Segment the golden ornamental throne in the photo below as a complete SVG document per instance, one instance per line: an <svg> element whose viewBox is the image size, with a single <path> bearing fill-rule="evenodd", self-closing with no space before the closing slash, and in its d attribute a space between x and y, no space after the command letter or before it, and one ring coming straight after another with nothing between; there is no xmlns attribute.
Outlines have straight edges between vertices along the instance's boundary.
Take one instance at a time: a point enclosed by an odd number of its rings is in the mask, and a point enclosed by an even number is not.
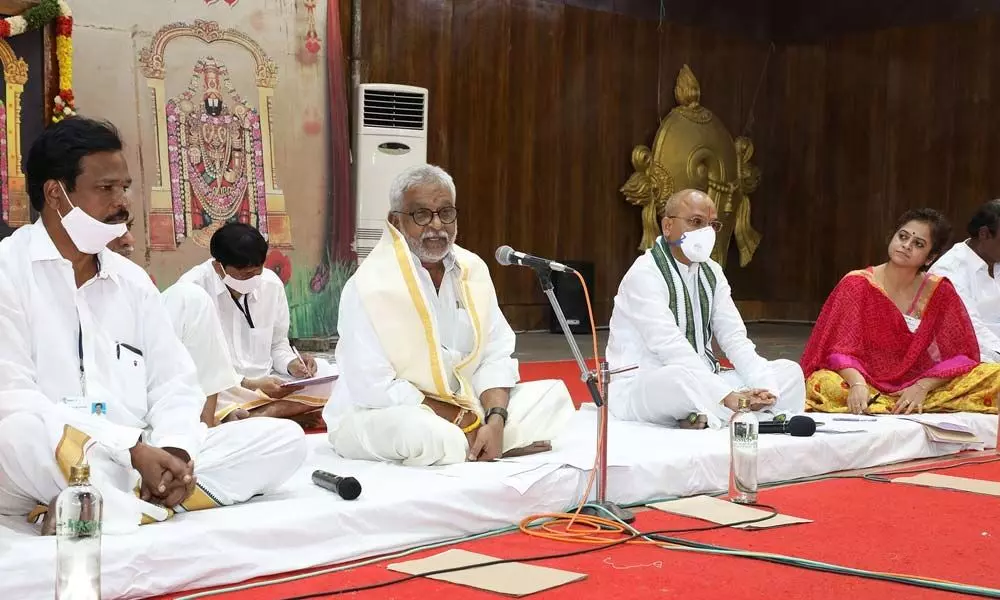
<svg viewBox="0 0 1000 600"><path fill-rule="evenodd" d="M711 258L725 267L731 239L735 236L742 266L749 264L762 236L750 226L750 193L757 189L761 171L750 163L754 149L751 139L744 137L733 138L719 119L708 109L700 105L700 86L691 69L685 64L677 77L674 93L678 105L662 120L651 149L643 145L633 148L631 161L635 170L621 189L629 203L642 207L643 235L639 250L644 251L651 247L661 232L658 213L673 192L691 188L706 192L715 202L722 226Z"/></svg>

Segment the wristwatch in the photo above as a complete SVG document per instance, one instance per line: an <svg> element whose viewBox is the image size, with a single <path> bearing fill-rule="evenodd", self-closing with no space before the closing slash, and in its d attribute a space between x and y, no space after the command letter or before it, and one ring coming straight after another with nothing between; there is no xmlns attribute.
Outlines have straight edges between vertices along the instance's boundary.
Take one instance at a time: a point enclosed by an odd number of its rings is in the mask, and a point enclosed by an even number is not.
<svg viewBox="0 0 1000 600"><path fill-rule="evenodd" d="M487 423L492 415L499 415L503 422L504 427L508 419L508 413L506 408L500 407L493 407L486 412L484 420L484 424Z"/></svg>

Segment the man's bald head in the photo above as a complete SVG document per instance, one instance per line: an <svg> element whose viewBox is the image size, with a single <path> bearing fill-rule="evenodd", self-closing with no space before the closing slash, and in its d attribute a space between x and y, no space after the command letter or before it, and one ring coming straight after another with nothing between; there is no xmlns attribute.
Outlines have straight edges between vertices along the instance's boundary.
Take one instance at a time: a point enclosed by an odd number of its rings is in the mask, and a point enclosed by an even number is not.
<svg viewBox="0 0 1000 600"><path fill-rule="evenodd" d="M684 189L673 194L669 197L661 208L659 216L661 219L669 215L675 215L682 210L682 207L694 204L705 206L710 205L714 211L715 207L713 200L705 193L696 189Z"/></svg>

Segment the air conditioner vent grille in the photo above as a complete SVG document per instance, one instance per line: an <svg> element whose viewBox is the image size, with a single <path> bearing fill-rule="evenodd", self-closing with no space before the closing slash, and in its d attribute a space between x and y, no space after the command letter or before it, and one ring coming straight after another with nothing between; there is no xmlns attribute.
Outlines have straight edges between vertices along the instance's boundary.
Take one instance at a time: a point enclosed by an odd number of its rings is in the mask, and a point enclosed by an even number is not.
<svg viewBox="0 0 1000 600"><path fill-rule="evenodd" d="M395 91L365 89L363 100L363 126L393 129L420 130L424 129L424 119L426 95L418 93Z"/></svg>

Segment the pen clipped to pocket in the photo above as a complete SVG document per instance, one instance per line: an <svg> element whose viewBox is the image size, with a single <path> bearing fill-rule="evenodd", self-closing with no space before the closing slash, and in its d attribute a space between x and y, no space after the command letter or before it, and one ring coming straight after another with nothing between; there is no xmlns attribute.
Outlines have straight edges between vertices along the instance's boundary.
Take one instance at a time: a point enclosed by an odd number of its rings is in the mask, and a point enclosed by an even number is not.
<svg viewBox="0 0 1000 600"><path fill-rule="evenodd" d="M140 358L144 357L143 356L143 352L137 348L129 344L122 342L118 342L116 345L116 358L120 360L122 357L122 353L123 349L131 353Z"/></svg>

